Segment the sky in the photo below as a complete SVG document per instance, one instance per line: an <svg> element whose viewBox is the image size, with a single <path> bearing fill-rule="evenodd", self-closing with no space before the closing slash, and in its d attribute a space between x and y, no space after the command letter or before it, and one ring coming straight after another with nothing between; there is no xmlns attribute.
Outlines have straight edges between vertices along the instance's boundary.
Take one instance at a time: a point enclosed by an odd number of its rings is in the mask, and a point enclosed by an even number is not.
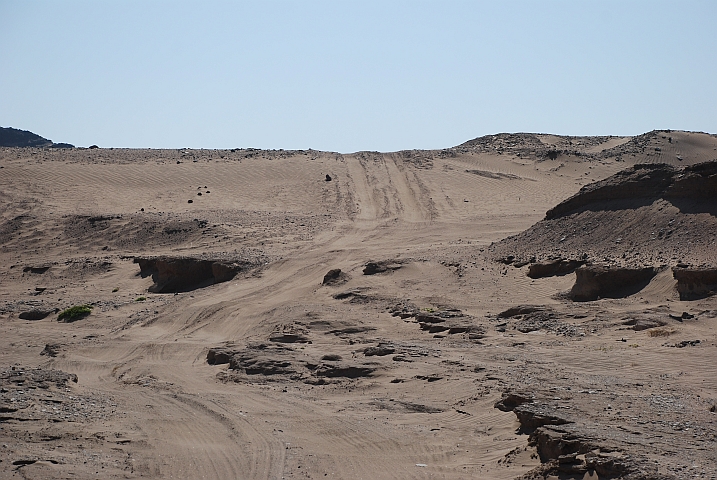
<svg viewBox="0 0 717 480"><path fill-rule="evenodd" d="M447 148L479 136L504 132L530 132L569 135L637 135L657 128L717 132L717 1L536 1L422 1L360 0L300 1L0 0L0 126L29 130L53 141L85 146L148 148L228 148L311 149L341 152Z"/></svg>

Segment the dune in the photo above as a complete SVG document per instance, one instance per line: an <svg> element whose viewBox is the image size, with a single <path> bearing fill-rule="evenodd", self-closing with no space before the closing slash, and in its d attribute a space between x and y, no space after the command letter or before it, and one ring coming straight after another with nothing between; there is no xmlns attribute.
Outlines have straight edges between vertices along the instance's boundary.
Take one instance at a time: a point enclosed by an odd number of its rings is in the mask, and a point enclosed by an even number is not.
<svg viewBox="0 0 717 480"><path fill-rule="evenodd" d="M655 131L634 137L571 137L543 134L503 134L481 137L445 150L353 153L242 149L223 150L0 147L0 334L5 339L0 364L0 476L24 478L617 478L710 478L717 475L717 379L714 375L717 312L715 171L717 136L697 132ZM66 308L86 305L88 313L71 322L57 321Z"/></svg>

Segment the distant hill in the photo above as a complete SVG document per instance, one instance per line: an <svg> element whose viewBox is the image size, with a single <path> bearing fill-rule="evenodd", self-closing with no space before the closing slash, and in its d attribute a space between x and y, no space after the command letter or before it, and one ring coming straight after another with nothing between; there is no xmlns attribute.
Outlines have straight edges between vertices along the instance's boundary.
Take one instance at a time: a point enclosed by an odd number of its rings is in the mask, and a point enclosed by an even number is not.
<svg viewBox="0 0 717 480"><path fill-rule="evenodd" d="M0 147L40 147L63 148L72 148L73 145L65 143L55 143L36 134L31 132L10 127L0 127Z"/></svg>

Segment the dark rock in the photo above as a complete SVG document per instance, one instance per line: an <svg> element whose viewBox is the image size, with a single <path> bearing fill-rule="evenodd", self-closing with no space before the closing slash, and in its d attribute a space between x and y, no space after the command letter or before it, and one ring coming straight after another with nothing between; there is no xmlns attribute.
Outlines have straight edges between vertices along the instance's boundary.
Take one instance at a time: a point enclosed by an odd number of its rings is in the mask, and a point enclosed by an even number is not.
<svg viewBox="0 0 717 480"><path fill-rule="evenodd" d="M341 292L334 295L333 296L334 299L341 300L355 296L361 294L360 290L349 290L351 291Z"/></svg>
<svg viewBox="0 0 717 480"><path fill-rule="evenodd" d="M207 356L207 362L212 365L226 364L230 362L232 356L238 352L237 348L227 347L218 347L209 349Z"/></svg>
<svg viewBox="0 0 717 480"><path fill-rule="evenodd" d="M376 371L376 367L367 366L363 365L359 366L353 365L344 365L340 364L336 365L332 364L322 364L315 369L313 373L315 376L322 377L337 378L335 377L355 378L368 377Z"/></svg>
<svg viewBox="0 0 717 480"><path fill-rule="evenodd" d="M59 353L61 346L60 344L46 344L44 349L43 350L40 354L41 355L46 355L52 357L56 357Z"/></svg>
<svg viewBox="0 0 717 480"><path fill-rule="evenodd" d="M636 318L630 318L624 321L622 325L632 326L634 331L640 331L652 328L663 326L667 324L667 322L656 318L642 317Z"/></svg>
<svg viewBox="0 0 717 480"><path fill-rule="evenodd" d="M192 201L194 200L190 199L186 202L189 203L190 203L190 204L194 202Z"/></svg>
<svg viewBox="0 0 717 480"><path fill-rule="evenodd" d="M501 263L508 265L512 264L514 262L515 258L515 256L513 255L508 255L498 259L498 262Z"/></svg>
<svg viewBox="0 0 717 480"><path fill-rule="evenodd" d="M594 449L595 446L581 438L563 429L549 427L536 429L530 434L529 441L529 445L537 447L538 454L540 458L541 462L546 462L570 455L584 454Z"/></svg>
<svg viewBox="0 0 717 480"><path fill-rule="evenodd" d="M243 371L248 375L263 375L267 376L276 375L283 375L296 373L296 366L292 364L292 359L286 356L286 352L280 350L267 348L265 349L248 349L235 353L230 360L230 369Z"/></svg>
<svg viewBox="0 0 717 480"><path fill-rule="evenodd" d="M43 274L48 270L50 269L50 266L27 266L23 268L23 272L26 273Z"/></svg>
<svg viewBox="0 0 717 480"><path fill-rule="evenodd" d="M690 346L696 346L702 342L699 340L685 340L673 345L677 348L682 348Z"/></svg>
<svg viewBox="0 0 717 480"><path fill-rule="evenodd" d="M394 261L384 261L380 262L368 262L363 270L363 275L371 275L399 269L403 266L401 264Z"/></svg>
<svg viewBox="0 0 717 480"><path fill-rule="evenodd" d="M517 306L511 307L504 311L498 314L498 318L510 318L519 315L523 315L539 311L547 310L545 306L537 305L519 305Z"/></svg>
<svg viewBox="0 0 717 480"><path fill-rule="evenodd" d="M677 281L677 289L681 300L692 300L704 298L713 295L717 292L717 268L708 268L672 267L673 276Z"/></svg>
<svg viewBox="0 0 717 480"><path fill-rule="evenodd" d="M576 281L569 294L570 298L575 301L591 301L600 298L622 298L636 293L643 289L657 273L657 269L652 267L636 268L593 265L581 267L575 270Z"/></svg>
<svg viewBox="0 0 717 480"><path fill-rule="evenodd" d="M89 146L88 149L96 149L100 148L98 146L93 144L94 145Z"/></svg>
<svg viewBox="0 0 717 480"><path fill-rule="evenodd" d="M371 346L366 348L363 352L365 356L384 356L392 354L396 352L394 345L384 343L380 343L376 346Z"/></svg>
<svg viewBox="0 0 717 480"><path fill-rule="evenodd" d="M347 274L343 273L341 269L332 269L327 272L323 278L322 284L327 285L338 285L344 283L348 280Z"/></svg>
<svg viewBox="0 0 717 480"><path fill-rule="evenodd" d="M500 400L494 404L494 408L498 409L505 412L513 411L517 407L526 403L531 403L533 400L533 396L527 393L513 392L504 392ZM479 370L473 370L476 371L486 370L481 367Z"/></svg>
<svg viewBox="0 0 717 480"><path fill-rule="evenodd" d="M342 357L340 355L334 354L328 354L321 357L321 360L326 361L338 361L342 360Z"/></svg>
<svg viewBox="0 0 717 480"><path fill-rule="evenodd" d="M544 329L549 329L556 326L558 322L554 318L553 312L547 311L536 311L525 315L525 317L516 323L516 329L522 333L527 333Z"/></svg>
<svg viewBox="0 0 717 480"><path fill-rule="evenodd" d="M46 389L53 385L59 388L63 388L67 386L69 382L77 383L78 379L77 375L59 370L44 369L40 368L31 369L27 369L12 367L12 369L0 372L0 385L11 384L20 385L25 389L37 388Z"/></svg>
<svg viewBox="0 0 717 480"><path fill-rule="evenodd" d="M328 174L326 174L325 179L326 182L332 181L332 177Z"/></svg>
<svg viewBox="0 0 717 480"><path fill-rule="evenodd" d="M410 402L402 401L396 401L395 403L401 406L406 410L410 412L419 413L430 413L428 414L436 413L440 413L444 411L444 409L427 405Z"/></svg>
<svg viewBox="0 0 717 480"><path fill-rule="evenodd" d="M327 334L342 335L349 335L354 334L363 333L376 330L376 327L364 326L350 326L352 327L347 327L339 329L334 329L327 332Z"/></svg>
<svg viewBox="0 0 717 480"><path fill-rule="evenodd" d="M398 362L405 362L410 363L413 361L412 360L404 355L397 355L393 357L392 360Z"/></svg>
<svg viewBox="0 0 717 480"><path fill-rule="evenodd" d="M20 313L19 316L20 319L29 320L40 320L45 318L50 315L59 311L58 309L53 309L51 310L32 310Z"/></svg>
<svg viewBox="0 0 717 480"><path fill-rule="evenodd" d="M530 433L540 427L548 425L563 425L568 423L572 423L572 421L558 414L556 410L545 405L541 405L532 403L529 404L524 403L512 409L521 425L520 430L525 433ZM574 452L565 452L569 454Z"/></svg>
<svg viewBox="0 0 717 480"><path fill-rule="evenodd" d="M308 337L300 333L293 333L277 332L270 335L269 340L273 342L284 343L312 343Z"/></svg>
<svg viewBox="0 0 717 480"><path fill-rule="evenodd" d="M556 259L550 261L535 263L531 264L528 270L527 276L534 279L555 276L563 276L571 273L587 262L584 260L578 260Z"/></svg>
<svg viewBox="0 0 717 480"><path fill-rule="evenodd" d="M188 291L218 283L231 280L238 273L247 269L249 265L245 262L235 262L220 260L202 259L183 257L156 257L152 258L140 257L135 257L134 262L140 265L140 274L144 277L151 275L154 283L148 290L154 293L171 293Z"/></svg>

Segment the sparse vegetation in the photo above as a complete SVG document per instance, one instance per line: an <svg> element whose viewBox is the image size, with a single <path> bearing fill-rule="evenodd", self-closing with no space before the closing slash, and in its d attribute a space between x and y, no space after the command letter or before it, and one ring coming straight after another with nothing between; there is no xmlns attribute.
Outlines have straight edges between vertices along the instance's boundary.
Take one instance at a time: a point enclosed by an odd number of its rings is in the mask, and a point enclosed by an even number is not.
<svg viewBox="0 0 717 480"><path fill-rule="evenodd" d="M135 301L140 302L145 301L146 299L146 297L142 296L135 298Z"/></svg>
<svg viewBox="0 0 717 480"><path fill-rule="evenodd" d="M660 327L656 328L650 329L647 332L650 337L666 337L676 333L676 329L672 327Z"/></svg>
<svg viewBox="0 0 717 480"><path fill-rule="evenodd" d="M87 316L91 313L92 306L84 304L86 305L79 305L73 306L64 310L60 313L58 317L58 321L71 322L78 320Z"/></svg>

